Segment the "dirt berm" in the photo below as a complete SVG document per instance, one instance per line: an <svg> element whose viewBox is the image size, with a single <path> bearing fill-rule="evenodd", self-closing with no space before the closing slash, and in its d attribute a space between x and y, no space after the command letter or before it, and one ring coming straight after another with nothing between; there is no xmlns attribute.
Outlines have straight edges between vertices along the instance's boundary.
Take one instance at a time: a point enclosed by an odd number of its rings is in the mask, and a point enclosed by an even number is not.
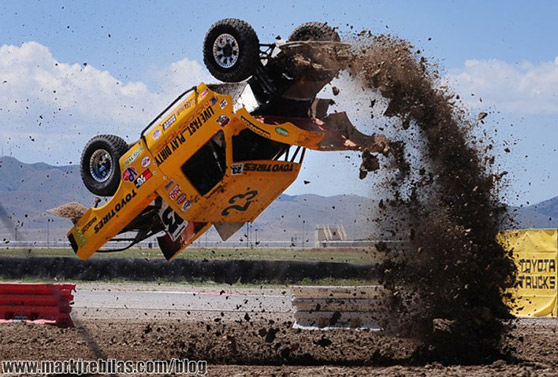
<svg viewBox="0 0 558 377"><path fill-rule="evenodd" d="M269 283L284 284L299 282L304 279L316 280L325 278L370 280L375 278L376 267L369 265L359 265L344 263L288 261L209 260L195 260L179 259L169 262L163 259L155 260L116 258L81 260L74 258L57 257L53 258L43 257L20 258L2 257L0 261L0 278L11 279L23 279L30 278L37 279L80 280L99 281L111 279L122 279L140 281L184 281L188 282L203 281L232 284L237 282L259 284Z"/></svg>

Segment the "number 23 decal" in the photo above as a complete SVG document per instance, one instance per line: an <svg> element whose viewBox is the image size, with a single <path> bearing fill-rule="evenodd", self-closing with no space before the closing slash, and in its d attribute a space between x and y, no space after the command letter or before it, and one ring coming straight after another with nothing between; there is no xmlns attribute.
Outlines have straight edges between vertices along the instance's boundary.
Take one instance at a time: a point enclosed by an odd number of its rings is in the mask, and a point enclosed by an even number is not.
<svg viewBox="0 0 558 377"><path fill-rule="evenodd" d="M228 216L232 210L238 211L239 212L243 212L247 210L251 204L253 200L257 197L259 191L252 190L243 194L239 194L232 196L229 200L230 206L226 207L222 212L222 216ZM243 203L243 205L239 204Z"/></svg>
<svg viewBox="0 0 558 377"><path fill-rule="evenodd" d="M176 241L182 232L186 227L189 224L181 218L174 210L165 203L164 202L161 208L159 214L164 226L172 241Z"/></svg>

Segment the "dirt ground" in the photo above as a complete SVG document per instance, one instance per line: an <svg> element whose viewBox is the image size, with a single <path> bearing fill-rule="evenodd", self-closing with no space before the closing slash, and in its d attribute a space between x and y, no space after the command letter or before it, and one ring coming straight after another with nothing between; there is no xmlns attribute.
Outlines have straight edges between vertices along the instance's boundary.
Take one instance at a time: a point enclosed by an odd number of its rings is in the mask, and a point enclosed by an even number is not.
<svg viewBox="0 0 558 377"><path fill-rule="evenodd" d="M417 345L413 340L384 335L375 332L350 330L314 331L293 329L289 321L255 321L250 319L236 322L223 322L215 318L207 321L117 321L91 320L76 323L76 327L64 329L51 326L17 323L0 325L0 352L3 360L15 359L42 360L46 359L61 360L73 358L91 359L106 358L140 360L170 359L176 358L207 361L208 376L367 376L375 375L390 376L484 376L488 375L509 376L558 376L558 350L556 346L556 334L558 327L558 319L523 319L518 321L511 345L517 347L516 360L500 360L488 365L454 365L444 366L440 364L415 365L411 359Z"/></svg>

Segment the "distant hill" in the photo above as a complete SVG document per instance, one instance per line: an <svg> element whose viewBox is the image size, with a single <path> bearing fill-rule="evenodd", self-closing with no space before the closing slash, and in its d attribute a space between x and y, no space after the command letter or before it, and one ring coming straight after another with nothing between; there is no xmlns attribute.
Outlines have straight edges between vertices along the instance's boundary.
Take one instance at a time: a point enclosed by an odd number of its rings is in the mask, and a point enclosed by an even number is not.
<svg viewBox="0 0 558 377"><path fill-rule="evenodd" d="M254 223L254 227L261 229L266 233L267 239L280 240L290 239L292 237L313 241L314 237L313 233L316 225L343 223L349 239L365 239L369 237L373 229L372 219L374 211L378 208L376 200L354 195L340 195L328 197L308 194L296 196L282 195L263 212Z"/></svg>
<svg viewBox="0 0 558 377"><path fill-rule="evenodd" d="M9 217L10 226L5 220L0 228L0 237L14 240L17 231L18 239L35 240L46 240L49 235L51 240L63 237L71 224L66 220L56 218L48 214L46 210L70 201L79 201L85 203L92 203L92 197L82 184L77 166L53 166L42 163L30 164L23 163L13 158L4 156L0 158L0 203Z"/></svg>
<svg viewBox="0 0 558 377"><path fill-rule="evenodd" d="M531 209L536 212L554 218L558 218L558 196L553 198L549 199L533 205L527 208Z"/></svg>
<svg viewBox="0 0 558 377"><path fill-rule="evenodd" d="M558 228L558 196L529 206L520 208L514 207L510 209L510 210L518 228Z"/></svg>
<svg viewBox="0 0 558 377"><path fill-rule="evenodd" d="M19 240L63 240L71 225L70 221L52 216L46 210L71 201L78 201L87 206L93 205L94 197L86 189L82 183L78 166L52 166L44 163L26 164L10 157L0 157L0 203L8 216L8 221L0 222L0 239L14 240L16 235ZM263 212L253 224L252 230L258 229L259 240L269 240L286 241L293 239L313 243L315 225L343 223L349 239L366 239L373 232L374 226L372 220L378 207L377 201L369 198L353 195L340 195L328 197L308 194L295 196L282 195ZM558 196L532 206L520 208L510 207L510 216L514 219L511 228L558 228ZM207 234L210 240L218 240L216 232L212 231ZM240 231L232 238L237 240L243 237L244 231Z"/></svg>
<svg viewBox="0 0 558 377"><path fill-rule="evenodd" d="M509 213L512 220L511 224L507 224L509 228L531 229L558 228L558 213L551 213L547 214L540 212L533 206L526 207L512 207L509 209ZM558 200L558 197L554 199Z"/></svg>

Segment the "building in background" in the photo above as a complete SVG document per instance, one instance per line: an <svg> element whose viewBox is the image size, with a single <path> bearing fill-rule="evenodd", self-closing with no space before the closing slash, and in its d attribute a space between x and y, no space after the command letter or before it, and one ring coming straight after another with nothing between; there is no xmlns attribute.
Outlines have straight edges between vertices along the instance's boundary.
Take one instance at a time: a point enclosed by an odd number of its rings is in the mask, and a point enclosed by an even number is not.
<svg viewBox="0 0 558 377"><path fill-rule="evenodd" d="M328 224L329 225L317 225L315 229L315 247L320 247L324 246L326 242L333 241L347 241L347 235L345 230L343 224L332 225Z"/></svg>

